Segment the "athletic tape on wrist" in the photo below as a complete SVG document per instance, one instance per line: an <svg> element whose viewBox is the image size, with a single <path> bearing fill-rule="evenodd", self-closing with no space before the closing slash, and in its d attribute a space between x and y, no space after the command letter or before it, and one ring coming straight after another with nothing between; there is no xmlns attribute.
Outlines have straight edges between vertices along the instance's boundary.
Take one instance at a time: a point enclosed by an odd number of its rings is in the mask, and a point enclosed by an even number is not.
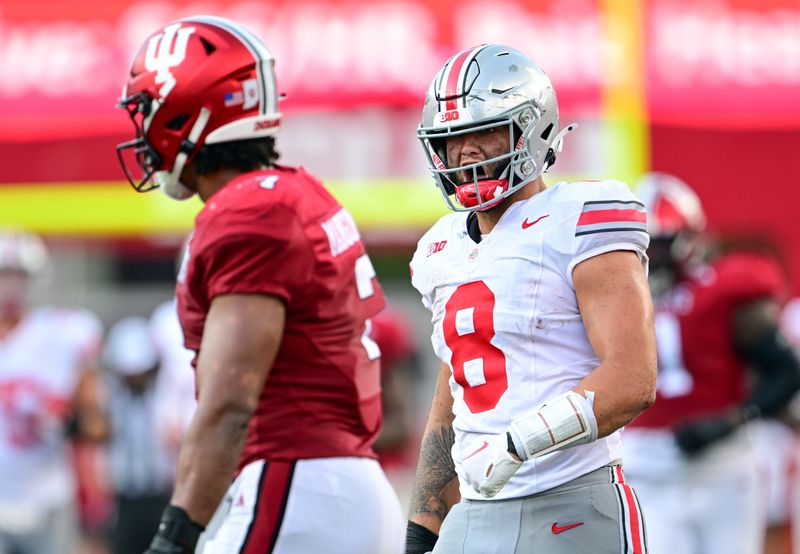
<svg viewBox="0 0 800 554"><path fill-rule="evenodd" d="M593 410L594 393L587 392L591 397L588 399L573 391L569 391L545 403L533 414L513 421L508 430L514 443L517 454L525 460L535 458L562 449L588 443L597 439L597 423Z"/></svg>

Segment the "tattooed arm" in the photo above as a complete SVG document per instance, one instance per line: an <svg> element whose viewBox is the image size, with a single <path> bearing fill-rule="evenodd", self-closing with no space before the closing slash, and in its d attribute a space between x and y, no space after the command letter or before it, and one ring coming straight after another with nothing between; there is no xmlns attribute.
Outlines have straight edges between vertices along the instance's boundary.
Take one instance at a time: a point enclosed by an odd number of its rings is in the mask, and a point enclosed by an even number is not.
<svg viewBox="0 0 800 554"><path fill-rule="evenodd" d="M449 366L443 363L440 370L432 402L431 410L422 441L420 456L413 489L410 501L409 520L420 525L437 534L445 517L452 506L460 500L457 476L451 454L451 448L454 442L454 434L452 423L454 418L452 410L453 401L448 382L450 374Z"/></svg>

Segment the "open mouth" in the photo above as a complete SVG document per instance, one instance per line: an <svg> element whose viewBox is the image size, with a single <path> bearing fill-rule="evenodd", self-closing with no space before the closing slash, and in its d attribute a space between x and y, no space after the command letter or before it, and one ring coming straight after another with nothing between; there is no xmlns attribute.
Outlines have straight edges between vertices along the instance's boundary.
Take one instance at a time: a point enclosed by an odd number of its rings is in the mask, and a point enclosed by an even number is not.
<svg viewBox="0 0 800 554"><path fill-rule="evenodd" d="M484 166L480 166L473 169L459 171L457 174L458 184L465 184L494 179L494 175Z"/></svg>

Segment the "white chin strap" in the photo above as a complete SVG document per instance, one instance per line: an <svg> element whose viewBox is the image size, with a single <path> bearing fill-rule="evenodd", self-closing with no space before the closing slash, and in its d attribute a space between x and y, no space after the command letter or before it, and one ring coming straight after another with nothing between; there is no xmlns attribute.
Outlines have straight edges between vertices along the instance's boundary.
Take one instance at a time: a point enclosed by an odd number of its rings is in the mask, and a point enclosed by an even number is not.
<svg viewBox="0 0 800 554"><path fill-rule="evenodd" d="M177 200L185 200L194 196L195 192L180 182L180 176L185 165L188 155L185 151L180 151L177 155L171 171L159 171L154 174L154 179L166 195L171 198ZM203 107L188 136L187 140L195 145L201 135L210 117L211 113L207 108Z"/></svg>

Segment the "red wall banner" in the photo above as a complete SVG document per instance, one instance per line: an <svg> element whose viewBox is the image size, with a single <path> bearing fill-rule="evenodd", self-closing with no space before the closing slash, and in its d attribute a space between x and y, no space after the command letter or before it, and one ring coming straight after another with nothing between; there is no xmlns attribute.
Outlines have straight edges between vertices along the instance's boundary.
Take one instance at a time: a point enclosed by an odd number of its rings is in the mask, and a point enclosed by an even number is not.
<svg viewBox="0 0 800 554"><path fill-rule="evenodd" d="M599 111L603 88L621 73L609 65L626 63L618 41L603 28L603 3L599 0L465 0L454 11L450 2L431 0L383 0L366 2L327 0L253 2L249 0L210 0L205 2L91 1L34 0L4 4L0 10L0 111L0 140L31 140L124 132L126 122L113 110L131 57L148 33L168 21L198 13L211 13L242 21L264 37L275 55L280 88L288 94L281 109L335 109L364 105L418 105L437 67L458 49L485 42L504 42L530 53L549 72L559 92L563 112L593 115ZM642 0L645 6L645 72L650 118L657 123L721 127L766 128L800 126L800 5L794 0Z"/></svg>
<svg viewBox="0 0 800 554"><path fill-rule="evenodd" d="M279 88L288 93L280 108L284 111L321 108L334 109L365 105L419 105L435 71L459 48L490 41L501 41L528 51L543 62L557 86L565 110L597 112L603 82L600 13L595 1L464 2L456 12L447 8L447 3L419 0L362 2L312 1L299 2L281 1L265 2L212 0L201 5L183 2L104 2L101 10L74 2L68 10L60 0L42 0L32 3L20 2L0 13L0 74L15 77L0 80L0 140L30 140L125 131L127 123L114 109L131 58L146 36L160 25L199 12L225 16L244 23L263 37L276 57ZM518 30L509 41L508 21L513 20Z"/></svg>
<svg viewBox="0 0 800 554"><path fill-rule="evenodd" d="M653 123L699 127L758 128L763 129L800 127L800 4L795 0L737 0L717 1L677 0L649 0L647 13L647 28L646 69L650 116Z"/></svg>

